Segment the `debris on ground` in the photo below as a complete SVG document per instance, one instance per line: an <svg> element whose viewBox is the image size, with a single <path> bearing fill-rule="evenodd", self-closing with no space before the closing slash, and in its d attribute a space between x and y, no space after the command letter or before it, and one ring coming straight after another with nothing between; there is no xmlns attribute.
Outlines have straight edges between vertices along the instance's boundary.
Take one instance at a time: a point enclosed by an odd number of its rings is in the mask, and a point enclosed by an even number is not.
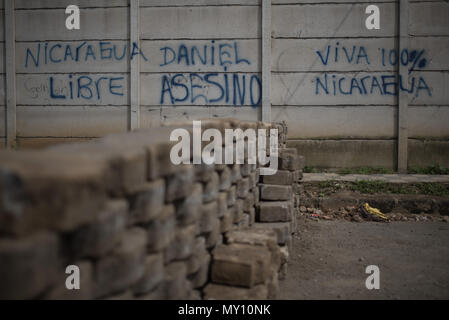
<svg viewBox="0 0 449 320"><path fill-rule="evenodd" d="M449 224L449 216L444 216L437 214L429 214L423 213L417 214L396 212L384 213L380 212L386 219L381 218L374 214L366 216L363 212L362 206L349 206L343 207L333 210L329 209L324 212L320 209L314 208L312 207L300 206L299 211L299 215L315 221L322 220L345 220L353 222L378 221L406 221L429 222L435 221L448 222Z"/></svg>
<svg viewBox="0 0 449 320"><path fill-rule="evenodd" d="M381 222L387 222L389 221L388 217L379 210L379 209L371 207L368 203L364 203L360 208L360 211L364 219L376 221Z"/></svg>

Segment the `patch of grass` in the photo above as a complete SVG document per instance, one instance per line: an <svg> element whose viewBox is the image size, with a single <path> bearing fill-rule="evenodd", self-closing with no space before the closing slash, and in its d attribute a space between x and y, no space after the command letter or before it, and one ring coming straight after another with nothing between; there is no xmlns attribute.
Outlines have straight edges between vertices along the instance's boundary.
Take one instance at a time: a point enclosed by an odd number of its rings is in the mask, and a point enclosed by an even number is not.
<svg viewBox="0 0 449 320"><path fill-rule="evenodd" d="M305 166L303 170L304 173L317 173L321 172L318 168Z"/></svg>
<svg viewBox="0 0 449 320"><path fill-rule="evenodd" d="M426 183L404 184L395 184L389 183L382 181L377 181L361 180L349 184L348 187L351 191L357 191L361 193L368 194L380 193L395 194L418 194L438 196L449 196L449 184L435 183Z"/></svg>
<svg viewBox="0 0 449 320"><path fill-rule="evenodd" d="M408 168L408 173L413 174L419 174L438 175L448 175L449 173L449 168L446 168L440 165L431 165L433 166L423 167Z"/></svg>
<svg viewBox="0 0 449 320"><path fill-rule="evenodd" d="M335 185L335 181L333 180L328 180L326 181L322 181L318 183L318 187L321 189L334 188Z"/></svg>
<svg viewBox="0 0 449 320"><path fill-rule="evenodd" d="M339 170L338 173L343 175L354 174L362 174L366 175L373 174L392 174L393 170L385 168L379 167L358 167L356 168L344 168Z"/></svg>
<svg viewBox="0 0 449 320"><path fill-rule="evenodd" d="M352 191L357 191L361 193L370 193L368 194L377 193L384 193L388 190L387 186L388 184L382 181L361 180L351 183L348 188Z"/></svg>
<svg viewBox="0 0 449 320"><path fill-rule="evenodd" d="M304 173L318 173L335 172L342 175L357 174L369 175L372 174L392 174L396 172L394 170L381 167L358 167L352 168L330 169L321 168L306 166L303 170ZM444 167L440 165L434 165L426 167L413 167L408 169L408 174L418 174L441 175L449 175L449 168Z"/></svg>

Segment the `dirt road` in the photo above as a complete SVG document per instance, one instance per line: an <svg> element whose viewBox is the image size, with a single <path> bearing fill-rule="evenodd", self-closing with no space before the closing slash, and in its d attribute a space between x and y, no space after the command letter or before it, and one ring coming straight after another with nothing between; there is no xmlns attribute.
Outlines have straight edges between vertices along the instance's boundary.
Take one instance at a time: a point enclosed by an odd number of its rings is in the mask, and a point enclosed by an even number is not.
<svg viewBox="0 0 449 320"><path fill-rule="evenodd" d="M293 249L290 254L287 278L280 282L280 299L449 299L449 223L439 222L395 222L387 223L365 222L358 223L341 220L329 221L314 221L301 217L298 223L298 232L294 239ZM368 290L365 286L365 280L369 275L364 273L367 265L377 265L380 269L380 290Z"/></svg>

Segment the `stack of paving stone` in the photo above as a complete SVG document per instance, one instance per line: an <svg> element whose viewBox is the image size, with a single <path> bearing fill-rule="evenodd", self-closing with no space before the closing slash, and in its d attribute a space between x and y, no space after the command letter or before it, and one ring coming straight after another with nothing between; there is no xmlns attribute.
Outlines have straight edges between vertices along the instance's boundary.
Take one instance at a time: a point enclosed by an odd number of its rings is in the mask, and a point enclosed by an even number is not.
<svg viewBox="0 0 449 320"><path fill-rule="evenodd" d="M281 262L279 275L282 280L285 276L287 271L288 254L292 244L292 236L296 230L296 217L299 211L299 189L304 166L304 157L297 154L297 149L285 147L285 141L282 141L281 137L286 134L287 128L284 123L277 126L279 131L280 144L279 153L279 167L277 171L274 175L268 175L260 176L260 181L259 185L260 193L260 202L255 206L257 210L255 228L272 230L276 231L278 244L281 246Z"/></svg>
<svg viewBox="0 0 449 320"><path fill-rule="evenodd" d="M278 291L278 272L281 260L281 254L280 249L277 243L277 237L275 232L271 230L250 230L246 229L241 231L232 231L225 234L225 244L219 245L214 249L211 269L211 283L206 286L204 290L204 299L224 299L228 300L255 299L276 299Z"/></svg>
<svg viewBox="0 0 449 320"><path fill-rule="evenodd" d="M172 126L110 135L91 142L62 145L35 151L2 151L0 157L0 298L23 299L30 298L61 299L176 299L227 298L227 294L218 295L216 291L225 286L234 297L261 298L276 297L277 275L283 255L275 243L287 244L291 236L262 230L254 227L255 211L259 198L259 174L255 165L193 165L189 164L175 165L170 161L170 152L174 144L169 138L174 129L184 127L191 133L192 122ZM259 221L270 223L291 221L291 185L269 183L261 186L263 202L260 206ZM226 128L270 128L271 124L225 120L203 121L203 129L212 128L222 131ZM80 268L80 290L66 289L66 268L71 264ZM281 172L295 172L296 158L281 150ZM288 188L288 196L280 195L276 187ZM275 210L263 211L267 204L274 206ZM237 230L246 230L238 235Z"/></svg>

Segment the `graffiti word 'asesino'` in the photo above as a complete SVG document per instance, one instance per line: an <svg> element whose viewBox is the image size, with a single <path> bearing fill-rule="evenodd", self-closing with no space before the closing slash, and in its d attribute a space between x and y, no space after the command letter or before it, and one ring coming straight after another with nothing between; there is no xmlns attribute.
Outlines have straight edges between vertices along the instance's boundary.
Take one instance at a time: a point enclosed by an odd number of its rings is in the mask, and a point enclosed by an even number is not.
<svg viewBox="0 0 449 320"><path fill-rule="evenodd" d="M258 106L261 100L261 90L262 88L261 81L258 75L254 74L224 73L208 73L204 74L191 73L187 74L162 75L160 104L175 104L204 102L205 104L222 103L227 105L231 104L237 106L247 105Z"/></svg>

